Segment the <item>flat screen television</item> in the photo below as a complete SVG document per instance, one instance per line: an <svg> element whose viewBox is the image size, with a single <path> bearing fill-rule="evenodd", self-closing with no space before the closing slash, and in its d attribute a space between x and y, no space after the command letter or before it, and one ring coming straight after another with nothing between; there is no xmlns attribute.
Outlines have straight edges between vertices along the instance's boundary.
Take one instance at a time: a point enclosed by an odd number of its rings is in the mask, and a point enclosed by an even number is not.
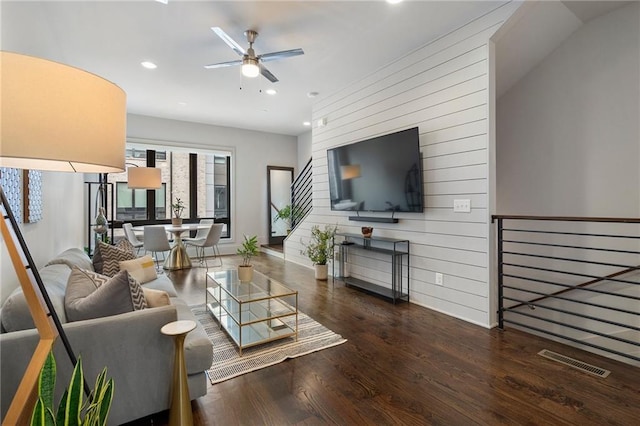
<svg viewBox="0 0 640 426"><path fill-rule="evenodd" d="M423 212L423 188L418 127L401 131L330 149L327 151L330 200L331 209L341 211L387 212Z"/></svg>

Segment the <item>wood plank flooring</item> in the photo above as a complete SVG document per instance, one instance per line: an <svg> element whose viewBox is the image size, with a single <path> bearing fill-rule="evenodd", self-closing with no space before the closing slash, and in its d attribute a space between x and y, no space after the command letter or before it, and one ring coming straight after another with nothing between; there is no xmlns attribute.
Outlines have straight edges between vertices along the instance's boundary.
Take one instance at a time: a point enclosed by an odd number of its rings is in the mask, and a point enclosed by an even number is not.
<svg viewBox="0 0 640 426"><path fill-rule="evenodd" d="M599 425L640 425L640 369L511 329L504 332L497 329L490 330L411 304L396 305L347 287L339 281L315 281L312 270L289 263L275 257L261 254L254 263L256 269L299 291L299 309L347 339L347 343L254 372L209 387L207 395L192 402L195 425ZM190 304L202 303L205 285L205 271L202 267L170 274L182 297ZM548 360L536 354L544 348L611 370L609 378L601 379ZM130 425L168 425L168 411L135 422ZM233 268L240 260L235 256L223 257L224 268Z"/></svg>

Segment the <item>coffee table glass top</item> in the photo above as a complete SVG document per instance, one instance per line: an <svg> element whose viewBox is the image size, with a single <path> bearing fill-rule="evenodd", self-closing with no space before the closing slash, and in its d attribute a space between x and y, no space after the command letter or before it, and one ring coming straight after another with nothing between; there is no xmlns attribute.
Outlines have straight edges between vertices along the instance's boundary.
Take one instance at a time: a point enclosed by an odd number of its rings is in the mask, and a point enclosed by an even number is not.
<svg viewBox="0 0 640 426"><path fill-rule="evenodd" d="M254 270L252 282L243 283L239 281L236 268L232 270L218 271L210 273L211 278L231 297L238 302L251 302L278 297L283 297L293 295L297 293L278 282Z"/></svg>

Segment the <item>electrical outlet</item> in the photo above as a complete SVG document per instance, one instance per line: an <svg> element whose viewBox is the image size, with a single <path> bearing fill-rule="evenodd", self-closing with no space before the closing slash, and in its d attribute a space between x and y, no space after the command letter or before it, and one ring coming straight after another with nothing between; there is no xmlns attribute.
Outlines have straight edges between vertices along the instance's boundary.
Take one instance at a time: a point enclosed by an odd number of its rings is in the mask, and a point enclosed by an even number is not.
<svg viewBox="0 0 640 426"><path fill-rule="evenodd" d="M435 284L437 285L441 285L445 284L443 282L444 278L442 273L437 273L436 271L435 276Z"/></svg>
<svg viewBox="0 0 640 426"><path fill-rule="evenodd" d="M470 213L471 211L471 206L470 199L454 199L453 204L454 213L455 212L459 212Z"/></svg>

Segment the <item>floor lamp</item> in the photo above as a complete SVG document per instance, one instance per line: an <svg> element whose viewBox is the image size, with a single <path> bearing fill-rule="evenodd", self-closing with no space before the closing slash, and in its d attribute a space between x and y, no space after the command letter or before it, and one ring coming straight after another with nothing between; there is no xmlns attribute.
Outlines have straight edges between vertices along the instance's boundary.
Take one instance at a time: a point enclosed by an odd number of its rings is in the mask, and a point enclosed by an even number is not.
<svg viewBox="0 0 640 426"><path fill-rule="evenodd" d="M91 73L62 64L38 58L2 51L0 55L0 167L86 173L120 172L124 170L126 130L126 95L119 87ZM1 187L0 188L3 218L0 224L3 239L24 294L40 338L26 371L4 418L3 425L28 423L35 400L37 380L41 367L59 334L72 362L75 363L75 356L49 298Z"/></svg>

